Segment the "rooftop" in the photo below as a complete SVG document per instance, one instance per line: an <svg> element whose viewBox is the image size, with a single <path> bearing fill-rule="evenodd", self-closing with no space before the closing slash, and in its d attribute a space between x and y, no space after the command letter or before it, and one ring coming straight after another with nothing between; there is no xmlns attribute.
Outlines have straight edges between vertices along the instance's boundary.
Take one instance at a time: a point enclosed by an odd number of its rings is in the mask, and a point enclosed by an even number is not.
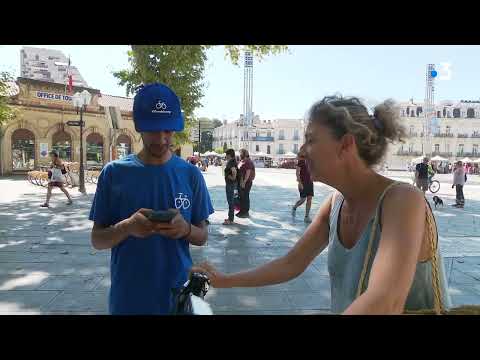
<svg viewBox="0 0 480 360"><path fill-rule="evenodd" d="M118 96L114 96L105 94L101 94L101 96L98 100L98 104L104 107L116 107L120 108L121 111L126 111L130 112L133 111L133 98L122 97Z"/></svg>

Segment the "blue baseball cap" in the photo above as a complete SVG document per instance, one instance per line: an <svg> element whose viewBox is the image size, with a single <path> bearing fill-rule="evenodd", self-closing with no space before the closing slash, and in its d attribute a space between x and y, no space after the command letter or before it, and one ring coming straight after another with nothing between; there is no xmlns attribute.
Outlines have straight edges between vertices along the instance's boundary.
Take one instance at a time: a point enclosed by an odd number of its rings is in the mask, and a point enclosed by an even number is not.
<svg viewBox="0 0 480 360"><path fill-rule="evenodd" d="M159 83L152 83L144 86L139 90L134 98L133 111L133 116L136 132L143 132L170 131L182 131L184 128L184 119L181 110L180 102L176 94L170 88L163 84Z"/></svg>

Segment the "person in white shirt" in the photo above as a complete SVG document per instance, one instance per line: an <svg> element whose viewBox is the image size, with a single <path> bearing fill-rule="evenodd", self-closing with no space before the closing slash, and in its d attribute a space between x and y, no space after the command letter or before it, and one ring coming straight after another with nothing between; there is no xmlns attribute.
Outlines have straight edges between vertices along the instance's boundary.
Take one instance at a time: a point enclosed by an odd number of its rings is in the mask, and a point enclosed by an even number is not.
<svg viewBox="0 0 480 360"><path fill-rule="evenodd" d="M466 180L465 177L465 171L462 165L462 161L458 161L453 172L453 183L452 188L455 187L456 189L456 203L451 205L458 208L463 208L464 206L465 201L463 192L463 188Z"/></svg>

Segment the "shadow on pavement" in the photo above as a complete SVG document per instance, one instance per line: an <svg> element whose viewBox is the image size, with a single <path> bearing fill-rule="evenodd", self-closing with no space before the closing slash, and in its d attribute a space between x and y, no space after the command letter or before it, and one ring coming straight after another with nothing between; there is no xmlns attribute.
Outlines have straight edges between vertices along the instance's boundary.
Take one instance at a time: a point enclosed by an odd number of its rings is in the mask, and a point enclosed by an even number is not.
<svg viewBox="0 0 480 360"><path fill-rule="evenodd" d="M87 219L94 194L75 197L73 206L66 205L66 196L56 189L51 201L52 208L39 208L45 199L46 189L33 186L16 201L0 204L0 313L18 313L105 313L107 308L107 294L109 286L109 251L96 252L90 245L91 222ZM253 268L283 255L290 250L308 226L303 222L304 206L298 209L296 217L292 217L291 207L299 197L296 189L277 186L254 186L250 194L251 202L251 219L235 219L237 224L230 226L220 225L228 215L224 186L213 186L209 189L216 212L210 218L208 245L201 247L191 246L191 252L194 263L208 260L221 271L232 272ZM324 313L330 310L330 289L325 253L316 258L302 275L288 283L259 288L225 289L211 289L207 295L207 301L211 302L215 314L270 314ZM440 244L443 253L451 258L445 260L452 291L457 303L480 303L480 257L463 257L480 253L480 201L470 200L466 188L466 209L456 209L447 205L452 199L451 195L439 193L446 204L434 212L439 226ZM321 204L331 191L329 187L316 183L311 215L315 214Z"/></svg>

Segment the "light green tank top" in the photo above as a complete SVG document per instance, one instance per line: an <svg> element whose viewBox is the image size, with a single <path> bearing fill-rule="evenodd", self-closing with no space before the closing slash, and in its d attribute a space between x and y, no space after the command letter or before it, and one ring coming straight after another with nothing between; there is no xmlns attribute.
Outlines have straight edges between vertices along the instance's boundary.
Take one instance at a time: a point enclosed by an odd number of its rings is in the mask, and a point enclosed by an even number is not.
<svg viewBox="0 0 480 360"><path fill-rule="evenodd" d="M374 218L371 219L353 248L347 249L340 243L337 228L340 210L344 199L345 198L338 192L330 214L330 226L328 256L328 268L331 286L331 313L341 313L355 300L358 286L362 271ZM405 306L405 310L434 309L434 296L432 282L432 264L429 260L417 263L415 275ZM440 270L439 275L444 306L448 309L451 305L443 261L438 250L438 255ZM371 256L367 268L365 283L368 284L368 279L381 236L381 228L379 223L373 242Z"/></svg>

